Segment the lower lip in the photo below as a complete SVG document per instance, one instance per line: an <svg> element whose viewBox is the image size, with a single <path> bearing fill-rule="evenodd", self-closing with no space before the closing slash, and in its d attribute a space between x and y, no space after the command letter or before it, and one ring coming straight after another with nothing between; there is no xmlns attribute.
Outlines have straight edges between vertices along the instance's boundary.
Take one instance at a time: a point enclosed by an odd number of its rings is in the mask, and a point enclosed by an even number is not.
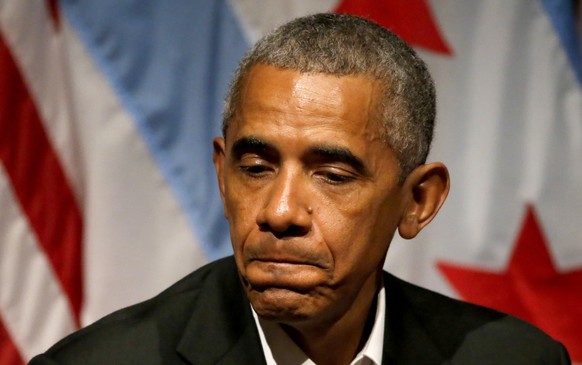
<svg viewBox="0 0 582 365"><path fill-rule="evenodd" d="M326 275L325 270L317 266L311 264L268 261L251 261L246 268L246 278L252 286L263 288L275 287L302 290L308 290L322 283L325 279Z"/></svg>
<svg viewBox="0 0 582 365"><path fill-rule="evenodd" d="M251 260L251 263L257 263L267 265L273 265L292 266L302 266L319 267L318 265L306 262L284 261L270 260L258 259L254 259L256 260Z"/></svg>

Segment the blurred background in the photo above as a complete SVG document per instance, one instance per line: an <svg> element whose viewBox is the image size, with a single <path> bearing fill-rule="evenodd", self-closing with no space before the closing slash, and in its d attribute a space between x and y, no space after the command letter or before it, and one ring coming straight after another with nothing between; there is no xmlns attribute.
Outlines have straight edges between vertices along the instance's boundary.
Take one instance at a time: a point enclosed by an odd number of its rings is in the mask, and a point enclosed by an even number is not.
<svg viewBox="0 0 582 365"><path fill-rule="evenodd" d="M211 138L220 134L223 95L241 55L264 33L289 19L315 12L343 12L366 16L394 31L416 48L434 75L438 94L438 116L435 140L429 161L443 161L450 169L452 188L448 201L435 221L413 241L393 240L385 268L403 278L445 294L509 312L539 326L566 345L575 363L582 363L582 6L575 0L317 0L0 0L0 364L21 365L68 333L116 309L149 298L194 269L232 252L211 162Z"/></svg>

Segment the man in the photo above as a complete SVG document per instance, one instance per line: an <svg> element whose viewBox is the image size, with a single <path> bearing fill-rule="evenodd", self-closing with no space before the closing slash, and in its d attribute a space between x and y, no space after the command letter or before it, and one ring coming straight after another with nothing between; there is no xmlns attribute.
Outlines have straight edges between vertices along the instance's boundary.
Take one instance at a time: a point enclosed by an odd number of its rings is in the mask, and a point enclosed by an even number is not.
<svg viewBox="0 0 582 365"><path fill-rule="evenodd" d="M448 169L441 163L425 163L431 141L435 114L434 86L425 65L406 44L390 32L364 19L346 15L318 14L290 22L260 41L241 62L226 99L223 136L214 140L214 161L235 255L203 267L150 301L119 311L74 334L33 360L31 364L482 364L569 364L568 355L562 346L531 326L510 316L447 298L404 282L382 271L385 256L395 231L405 238L412 238L435 217L449 190Z"/></svg>

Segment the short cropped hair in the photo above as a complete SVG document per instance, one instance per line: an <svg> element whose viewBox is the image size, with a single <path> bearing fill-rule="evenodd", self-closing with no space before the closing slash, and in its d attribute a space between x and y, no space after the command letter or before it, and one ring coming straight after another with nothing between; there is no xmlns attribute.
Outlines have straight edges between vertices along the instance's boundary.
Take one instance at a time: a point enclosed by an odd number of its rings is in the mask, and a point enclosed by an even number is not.
<svg viewBox="0 0 582 365"><path fill-rule="evenodd" d="M257 42L241 61L230 84L225 100L223 130L225 137L230 122L235 116L241 102L241 93L245 79L251 69L258 64L269 65L284 69L296 70L302 73L321 73L339 76L351 75L371 77L379 83L382 91L376 108L381 127L381 137L395 153L399 162L401 182L416 167L424 163L429 152L435 123L436 107L434 83L425 65L412 48L392 32L369 20L351 15L326 13L312 15L296 19L281 26Z"/></svg>

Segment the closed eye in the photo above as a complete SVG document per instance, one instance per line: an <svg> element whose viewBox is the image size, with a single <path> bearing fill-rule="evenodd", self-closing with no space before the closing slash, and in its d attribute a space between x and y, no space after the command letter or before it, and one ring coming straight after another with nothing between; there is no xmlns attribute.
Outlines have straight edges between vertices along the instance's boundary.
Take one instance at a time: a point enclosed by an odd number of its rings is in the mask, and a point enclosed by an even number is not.
<svg viewBox="0 0 582 365"><path fill-rule="evenodd" d="M322 146L315 146L310 149L307 155L313 165L318 165L324 167L327 163L333 170L328 173L344 176L349 179L355 175L365 176L369 176L370 173L362 159L358 157L345 147L324 145ZM340 166L346 166L345 173L337 173L334 169L344 170Z"/></svg>
<svg viewBox="0 0 582 365"><path fill-rule="evenodd" d="M343 173L334 172L328 171L321 171L316 174L319 176L326 182L330 184L337 185L347 183L352 181L355 180L355 176L352 175L347 172Z"/></svg>
<svg viewBox="0 0 582 365"><path fill-rule="evenodd" d="M239 166L239 169L249 175L254 176L259 176L263 175L267 172L270 171L270 167L263 165L256 164L254 165L243 165Z"/></svg>

